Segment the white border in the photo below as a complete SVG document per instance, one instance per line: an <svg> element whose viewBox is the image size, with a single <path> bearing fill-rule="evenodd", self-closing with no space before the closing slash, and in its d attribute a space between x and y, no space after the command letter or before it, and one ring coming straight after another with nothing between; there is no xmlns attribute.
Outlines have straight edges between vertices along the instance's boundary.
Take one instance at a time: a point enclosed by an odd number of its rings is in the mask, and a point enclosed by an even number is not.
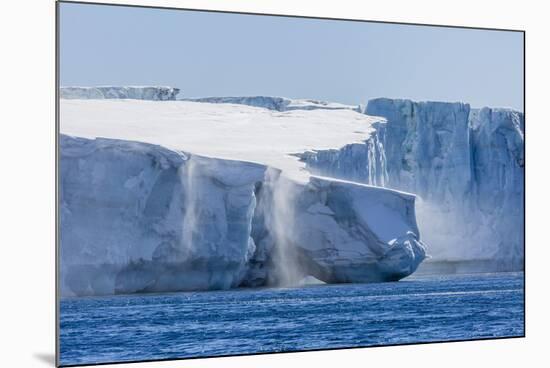
<svg viewBox="0 0 550 368"><path fill-rule="evenodd" d="M521 339L392 347L180 361L131 365L137 367L249 367L312 366L325 367L340 366L363 367L368 366L448 367L481 366L514 367L547 361L545 352L549 323L548 273L546 263L550 257L546 240L547 169L549 121L547 112L549 53L547 38L547 15L542 1L539 8L524 1L478 1L378 0L371 2L352 0L324 1L290 0L235 0L222 2L214 0L135 0L110 2L162 6L328 17L521 29L527 30L527 90L526 94L527 162L527 338ZM3 2L0 23L1 46L0 69L2 75L0 120L2 124L0 193L2 262L0 268L2 284L2 301L0 315L0 332L2 339L1 367L51 367L54 349L54 113L54 2L50 0L12 0Z"/></svg>

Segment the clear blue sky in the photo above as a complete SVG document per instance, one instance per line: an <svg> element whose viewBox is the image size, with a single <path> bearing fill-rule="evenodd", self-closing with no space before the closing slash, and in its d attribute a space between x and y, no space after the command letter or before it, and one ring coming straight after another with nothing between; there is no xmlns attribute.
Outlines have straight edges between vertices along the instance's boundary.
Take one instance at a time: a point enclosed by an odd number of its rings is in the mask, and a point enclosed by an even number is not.
<svg viewBox="0 0 550 368"><path fill-rule="evenodd" d="M296 98L312 98L352 104L366 103L369 98L382 97L469 102L473 107L496 106L523 110L523 34L518 32L494 31L276 17L61 3L60 78L62 86L125 85L169 85L181 88L180 97L259 95L272 95Z"/></svg>

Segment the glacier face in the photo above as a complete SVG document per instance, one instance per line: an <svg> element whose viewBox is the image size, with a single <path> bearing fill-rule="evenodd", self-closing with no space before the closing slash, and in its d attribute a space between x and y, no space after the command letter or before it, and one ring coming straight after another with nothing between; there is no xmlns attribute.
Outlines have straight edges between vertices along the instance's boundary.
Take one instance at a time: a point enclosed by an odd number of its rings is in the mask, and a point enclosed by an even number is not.
<svg viewBox="0 0 550 368"><path fill-rule="evenodd" d="M524 245L524 172L524 115L508 109L497 109L483 108L474 112L470 117L471 126L473 171L472 175L473 183L472 205L482 222L474 225L478 225L476 230L480 232L488 232L487 241L498 240L496 257L504 263L509 263L516 269L523 267Z"/></svg>
<svg viewBox="0 0 550 368"><path fill-rule="evenodd" d="M385 122L376 121L372 125L376 131L371 133L369 138L361 142L347 144L340 148L311 150L293 154L305 163L308 171L314 174L343 179L366 184L384 187L388 181L388 173L386 165L386 154L383 140L385 136L385 132L386 126Z"/></svg>
<svg viewBox="0 0 550 368"><path fill-rule="evenodd" d="M362 144L349 145L337 150L319 150L298 155L312 172L411 192L418 195L417 213L423 239L429 244L433 262L456 262L464 264L466 268L477 270L518 270L523 268L523 252L524 132L524 119L521 113L505 109L470 109L469 105L460 103L422 102L381 98L369 101L364 114L383 117L387 122L377 124L377 130Z"/></svg>
<svg viewBox="0 0 550 368"><path fill-rule="evenodd" d="M322 108L323 104L306 100L270 98L208 98L204 101L150 101L96 99L87 100L62 99L61 104L61 274L62 295L97 295L138 292L221 289L234 287L297 284L307 275L326 282L364 282L397 280L410 274L418 268L439 263L483 271L521 269L523 265L524 119L521 113L504 109L471 109L468 104L382 99L371 100L363 114L349 108ZM427 257L424 242L429 245L430 260L419 264Z"/></svg>
<svg viewBox="0 0 550 368"><path fill-rule="evenodd" d="M161 86L100 86L96 87L60 87L60 98L67 99L128 99L147 100L158 101L175 100L180 90L177 88Z"/></svg>
<svg viewBox="0 0 550 368"><path fill-rule="evenodd" d="M440 202L447 202L453 198L462 198L468 193L471 179L468 118L469 114L469 105L459 103L425 102L414 103L408 100L377 99L369 101L365 113L368 115L381 116L387 119L385 131L385 141L386 165L389 187L410 191L417 194L424 199Z"/></svg>
<svg viewBox="0 0 550 368"><path fill-rule="evenodd" d="M250 236L252 217L255 205L254 184L262 179L265 167L254 164L225 160L208 159L148 144L108 139L91 140L61 136L61 183L60 187L61 225L61 270L63 294L90 295L121 293L187 290L220 289L238 286L245 272L247 262L255 250L254 242Z"/></svg>
<svg viewBox="0 0 550 368"><path fill-rule="evenodd" d="M359 282L397 280L412 273L425 256L425 247L420 241L414 213L414 196L396 191L329 179L313 178L307 183L299 183L282 176L279 170L248 162L203 157L150 144L104 138L88 139L61 135L60 221L61 295L106 295L122 293L225 289L240 286L257 286L295 282L307 274L326 282Z"/></svg>

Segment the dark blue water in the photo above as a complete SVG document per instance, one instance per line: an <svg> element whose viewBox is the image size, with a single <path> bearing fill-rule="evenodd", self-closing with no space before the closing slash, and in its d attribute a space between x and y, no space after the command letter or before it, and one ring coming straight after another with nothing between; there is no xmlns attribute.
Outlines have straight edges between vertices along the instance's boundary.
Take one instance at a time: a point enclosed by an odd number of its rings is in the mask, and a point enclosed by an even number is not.
<svg viewBox="0 0 550 368"><path fill-rule="evenodd" d="M265 289L81 298L70 298L61 300L61 361L62 365L123 361L163 359L265 352L274 352L449 340L520 336L524 335L523 273L507 273L503 274L489 274L415 277L393 283L329 285L281 289Z"/></svg>

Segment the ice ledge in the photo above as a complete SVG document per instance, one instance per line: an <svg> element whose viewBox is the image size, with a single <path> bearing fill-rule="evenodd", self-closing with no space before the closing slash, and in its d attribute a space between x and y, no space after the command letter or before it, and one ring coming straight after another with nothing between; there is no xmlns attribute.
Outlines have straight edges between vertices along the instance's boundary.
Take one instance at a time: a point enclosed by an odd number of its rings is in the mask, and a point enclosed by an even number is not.
<svg viewBox="0 0 550 368"><path fill-rule="evenodd" d="M128 99L147 100L158 101L175 100L181 89L167 86L108 86L86 87L76 87L60 87L60 97L64 99Z"/></svg>
<svg viewBox="0 0 550 368"><path fill-rule="evenodd" d="M209 158L145 143L105 138L89 139L61 135L60 217L61 295L105 295L124 293L227 289L242 286L283 285L288 282L299 282L307 274L328 283L394 281L412 274L425 257L425 247L420 241L414 213L414 196L392 190L327 178L311 177L307 184L297 183L284 177L280 171L263 165L240 161Z"/></svg>
<svg viewBox="0 0 550 368"><path fill-rule="evenodd" d="M229 96L225 97L211 97L191 98L181 99L186 101L206 103L225 104L232 104L253 106L281 112L297 110L351 110L361 112L359 106L348 105L332 102L310 99L292 99L283 97L271 96Z"/></svg>

